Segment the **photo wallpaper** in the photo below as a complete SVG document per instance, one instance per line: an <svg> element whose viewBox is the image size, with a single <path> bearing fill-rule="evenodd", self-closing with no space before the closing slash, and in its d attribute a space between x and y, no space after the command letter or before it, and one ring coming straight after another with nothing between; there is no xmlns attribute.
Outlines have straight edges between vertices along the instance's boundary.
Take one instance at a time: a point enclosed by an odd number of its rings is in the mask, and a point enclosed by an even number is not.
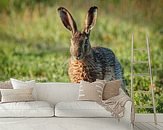
<svg viewBox="0 0 163 130"><path fill-rule="evenodd" d="M91 82L97 79L101 79L105 76L110 80L118 78L122 78L125 86L130 95L131 65L131 49L132 35L134 35L134 48L146 48L146 35L149 39L153 79L155 86L155 92L157 112L162 113L163 111L163 14L163 1L161 0L93 0L34 0L1 0L0 3L0 81L2 82L14 78L22 80L35 80L38 82L80 82L80 80L86 80ZM145 77L143 79L138 77L134 82L135 90L149 90L150 79ZM139 98L139 94L135 94L135 102L138 106L140 99L144 104L147 102L151 102L150 96L144 94L142 99ZM139 51L134 54L136 60L143 61L147 60L147 53ZM144 64L139 64L134 66L137 73L148 72L148 66ZM110 76L113 70L107 66L110 65L116 66L116 73ZM138 112L153 112L149 109L142 109ZM117 57L115 63L112 63L112 57ZM84 62L80 62L83 58L88 59ZM84 72L82 75L80 71Z"/></svg>

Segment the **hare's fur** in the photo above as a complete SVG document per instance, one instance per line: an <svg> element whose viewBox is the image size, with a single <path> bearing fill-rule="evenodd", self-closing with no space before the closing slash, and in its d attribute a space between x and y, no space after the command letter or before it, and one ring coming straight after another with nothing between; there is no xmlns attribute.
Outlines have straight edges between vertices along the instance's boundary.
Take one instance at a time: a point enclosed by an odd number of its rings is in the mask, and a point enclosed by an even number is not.
<svg viewBox="0 0 163 130"><path fill-rule="evenodd" d="M119 62L117 60L114 54L110 49L99 47L96 47L92 48L92 53L85 58L85 59L81 61L75 60L72 58L70 58L69 67L69 71L70 80L77 83L81 81L82 80L93 82L94 81L97 79L104 79L109 80L120 79L122 76L121 66Z"/></svg>

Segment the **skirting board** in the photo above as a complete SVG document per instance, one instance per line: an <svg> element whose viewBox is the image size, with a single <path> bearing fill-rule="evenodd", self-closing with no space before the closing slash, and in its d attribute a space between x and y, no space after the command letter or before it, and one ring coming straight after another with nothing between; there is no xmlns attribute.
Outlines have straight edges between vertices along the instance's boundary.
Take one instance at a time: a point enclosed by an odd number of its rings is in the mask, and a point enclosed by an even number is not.
<svg viewBox="0 0 163 130"><path fill-rule="evenodd" d="M154 122L154 114L140 114L136 113L135 116L135 122ZM158 113L156 114L157 118L157 122L163 122L163 113Z"/></svg>

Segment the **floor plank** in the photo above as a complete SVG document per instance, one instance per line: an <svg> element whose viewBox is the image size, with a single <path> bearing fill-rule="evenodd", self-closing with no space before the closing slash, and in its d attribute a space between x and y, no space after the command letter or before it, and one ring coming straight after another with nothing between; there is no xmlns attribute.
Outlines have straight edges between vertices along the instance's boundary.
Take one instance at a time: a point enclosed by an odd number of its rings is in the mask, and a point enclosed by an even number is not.
<svg viewBox="0 0 163 130"><path fill-rule="evenodd" d="M163 126L163 122L159 122L159 124Z"/></svg>
<svg viewBox="0 0 163 130"><path fill-rule="evenodd" d="M150 129L141 123L139 122L138 122L134 125L137 125L135 126L141 130L150 130Z"/></svg>
<svg viewBox="0 0 163 130"><path fill-rule="evenodd" d="M136 121L135 126L133 130L163 130L163 123L158 123L156 126L154 122L137 122Z"/></svg>
<svg viewBox="0 0 163 130"><path fill-rule="evenodd" d="M135 125L133 130L142 130L140 129Z"/></svg>
<svg viewBox="0 0 163 130"><path fill-rule="evenodd" d="M163 123L158 123L159 126L163 127Z"/></svg>
<svg viewBox="0 0 163 130"><path fill-rule="evenodd" d="M152 130L161 130L156 126L158 125L153 124L152 126L152 123L146 122L142 124L146 125L145 126Z"/></svg>
<svg viewBox="0 0 163 130"><path fill-rule="evenodd" d="M163 128L160 124L162 123L158 123L156 126L155 123L154 124L153 122L149 124L151 125L158 128L158 129L163 130Z"/></svg>

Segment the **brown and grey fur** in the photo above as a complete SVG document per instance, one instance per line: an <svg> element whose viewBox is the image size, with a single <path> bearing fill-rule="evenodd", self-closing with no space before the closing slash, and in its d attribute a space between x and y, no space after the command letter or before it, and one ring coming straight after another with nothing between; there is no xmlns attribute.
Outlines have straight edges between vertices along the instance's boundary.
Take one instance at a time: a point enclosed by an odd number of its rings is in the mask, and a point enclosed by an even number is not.
<svg viewBox="0 0 163 130"><path fill-rule="evenodd" d="M87 14L83 31L78 31L77 26L72 16L69 12L68 10L63 7L58 8L58 11L60 15L62 21L65 27L72 32L71 44L70 49L71 56L69 64L69 69L68 71L70 79L73 82L78 83L82 80L88 81L91 82L95 81L97 79L113 80L114 79L123 79L123 75L121 66L119 62L112 51L109 49L101 47L91 47L91 45L89 39L90 32L91 30L94 26L96 22L97 14L97 7L94 6L89 9Z"/></svg>

